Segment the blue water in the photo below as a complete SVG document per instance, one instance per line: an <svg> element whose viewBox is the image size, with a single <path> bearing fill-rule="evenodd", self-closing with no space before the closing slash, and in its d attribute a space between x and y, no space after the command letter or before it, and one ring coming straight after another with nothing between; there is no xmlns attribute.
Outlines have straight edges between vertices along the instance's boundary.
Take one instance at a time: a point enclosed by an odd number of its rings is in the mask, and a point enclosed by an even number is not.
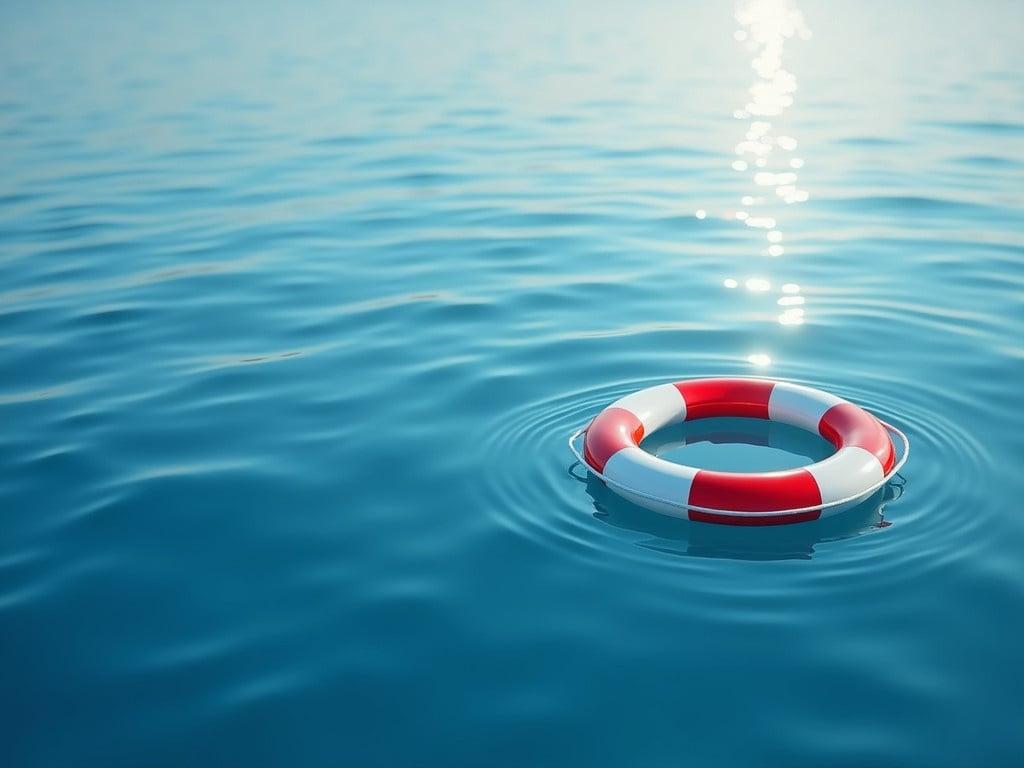
<svg viewBox="0 0 1024 768"><path fill-rule="evenodd" d="M727 3L462 2L349 4L41 2L0 5L0 736L4 766L569 766L1018 766L1024 763L1020 646L1024 638L1024 415L1024 14L1015 2L818 2L756 7L744 23ZM574 465L565 438L616 396L662 381L709 374L777 376L838 392L907 430L913 447L902 485L836 521L740 531L659 516L624 503ZM816 440L748 423L707 425L653 438L647 448L721 467L795 465L822 454ZM781 65L757 58L781 40Z"/></svg>

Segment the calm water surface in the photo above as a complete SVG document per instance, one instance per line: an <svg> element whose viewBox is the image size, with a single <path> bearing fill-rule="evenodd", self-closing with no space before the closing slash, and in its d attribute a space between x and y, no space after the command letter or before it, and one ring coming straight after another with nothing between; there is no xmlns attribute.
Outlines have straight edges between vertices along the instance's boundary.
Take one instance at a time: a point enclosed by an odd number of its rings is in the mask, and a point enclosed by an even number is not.
<svg viewBox="0 0 1024 768"><path fill-rule="evenodd" d="M1023 764L1024 457L1024 19L1019 3L844 3L756 4L737 15L730 3L406 3L352 4L9 2L0 7L0 696L5 766L269 765L1016 766ZM835 521L742 532L662 517L623 503L573 465L564 439L616 396L660 381L705 374L771 375L827 388L906 428L914 445L903 486ZM815 440L743 421L661 434L646 447L678 460L767 468L821 457Z"/></svg>

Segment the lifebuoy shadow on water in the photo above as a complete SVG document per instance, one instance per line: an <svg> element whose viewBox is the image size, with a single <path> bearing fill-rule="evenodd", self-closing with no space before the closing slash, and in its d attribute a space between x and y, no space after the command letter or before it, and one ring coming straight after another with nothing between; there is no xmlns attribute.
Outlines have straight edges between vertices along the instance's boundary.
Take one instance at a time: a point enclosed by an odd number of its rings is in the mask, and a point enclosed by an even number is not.
<svg viewBox="0 0 1024 768"><path fill-rule="evenodd" d="M584 483L593 502L595 518L608 525L647 535L636 545L652 550L674 555L756 560L811 559L817 544L861 535L889 526L884 517L885 505L902 494L902 479L894 479L855 507L823 519L788 525L747 527L694 522L645 509L626 500L607 487L603 481L589 473L582 477L578 463L570 469L574 477ZM706 443L712 446L730 445L752 457L749 446L766 447L818 461L829 453L828 447L816 437L784 425L745 419L710 419L659 431L643 442L643 448L662 458L683 447Z"/></svg>

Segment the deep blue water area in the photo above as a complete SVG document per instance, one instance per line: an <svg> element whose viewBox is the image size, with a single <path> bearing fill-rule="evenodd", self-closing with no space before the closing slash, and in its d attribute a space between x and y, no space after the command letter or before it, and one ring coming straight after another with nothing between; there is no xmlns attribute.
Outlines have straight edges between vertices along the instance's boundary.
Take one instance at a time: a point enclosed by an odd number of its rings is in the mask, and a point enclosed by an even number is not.
<svg viewBox="0 0 1024 768"><path fill-rule="evenodd" d="M198 3L15 1L0 4L0 756L3 766L1019 766L1024 764L1024 415L1024 6L1011 2L678 2ZM574 463L566 438L616 397L649 385L700 375L770 375L846 396L908 432L913 451L899 481L859 509L831 520L760 530L726 528L662 516L625 503ZM821 440L773 426L718 420L651 437L644 446L673 459L730 469L792 467L828 453Z"/></svg>

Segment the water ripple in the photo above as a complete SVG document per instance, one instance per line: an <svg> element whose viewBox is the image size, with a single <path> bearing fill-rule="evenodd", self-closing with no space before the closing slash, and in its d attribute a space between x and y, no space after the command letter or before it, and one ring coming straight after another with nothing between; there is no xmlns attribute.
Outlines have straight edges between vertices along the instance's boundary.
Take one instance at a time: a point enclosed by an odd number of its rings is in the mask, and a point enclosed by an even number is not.
<svg viewBox="0 0 1024 768"><path fill-rule="evenodd" d="M502 525L538 545L557 547L567 557L608 563L618 560L650 562L649 553L710 557L811 558L821 543L875 531L874 545L829 553L829 565L845 568L870 567L876 578L899 579L911 572L943 567L942 532L954 528L972 543L957 549L956 557L968 558L986 546L984 516L975 513L962 520L963 507L985 507L985 475L993 459L979 439L948 415L961 410L971 396L882 376L864 377L857 389L814 378L796 378L800 383L827 388L864 406L884 419L900 425L911 438L916 466L898 500L880 497L854 511L828 520L766 531L734 530L665 517L624 503L574 463L564 445L567 435L619 396L668 379L637 379L528 402L489 424L478 440L486 464L497 469L488 473L482 501ZM942 469L951 463L959 467L955 476ZM899 530L895 535L884 529L891 526ZM879 527L882 513L887 525Z"/></svg>

